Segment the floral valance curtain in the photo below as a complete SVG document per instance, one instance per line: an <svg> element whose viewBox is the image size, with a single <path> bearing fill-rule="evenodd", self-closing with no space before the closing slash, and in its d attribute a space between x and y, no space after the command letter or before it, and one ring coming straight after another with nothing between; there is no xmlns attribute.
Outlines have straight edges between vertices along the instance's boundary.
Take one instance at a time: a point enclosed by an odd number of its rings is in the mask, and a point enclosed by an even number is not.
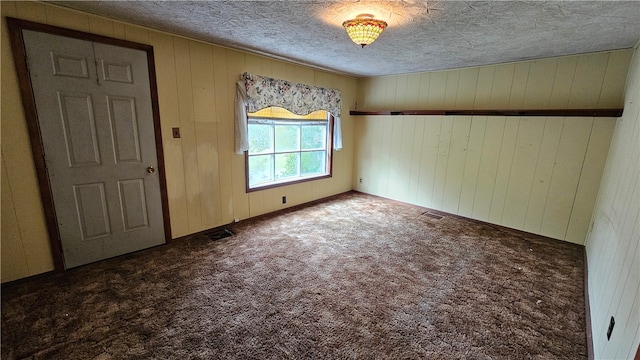
<svg viewBox="0 0 640 360"><path fill-rule="evenodd" d="M341 122L340 118L341 104L341 95L339 90L316 87L298 83L294 84L287 81L243 73L240 81L237 82L237 89L235 101L235 152L241 154L248 149L247 112L254 112L272 106L282 107L297 115L305 115L318 110L325 110L334 116L334 131L333 146L335 150L340 150L342 145Z"/></svg>

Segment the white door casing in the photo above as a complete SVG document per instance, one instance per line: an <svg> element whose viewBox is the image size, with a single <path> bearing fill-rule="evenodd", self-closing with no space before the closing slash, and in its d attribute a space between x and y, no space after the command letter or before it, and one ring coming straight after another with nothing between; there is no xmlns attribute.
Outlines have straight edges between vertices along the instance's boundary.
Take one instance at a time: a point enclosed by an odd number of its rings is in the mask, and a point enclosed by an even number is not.
<svg viewBox="0 0 640 360"><path fill-rule="evenodd" d="M156 149L147 57L144 51L27 30L23 30L27 58L53 200L66 267L73 267L165 243L161 194Z"/></svg>

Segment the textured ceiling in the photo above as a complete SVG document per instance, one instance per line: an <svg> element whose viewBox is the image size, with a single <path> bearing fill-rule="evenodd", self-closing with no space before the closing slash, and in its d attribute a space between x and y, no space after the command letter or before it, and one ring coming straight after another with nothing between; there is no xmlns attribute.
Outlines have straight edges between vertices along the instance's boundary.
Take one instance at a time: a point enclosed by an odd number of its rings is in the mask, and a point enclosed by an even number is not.
<svg viewBox="0 0 640 360"><path fill-rule="evenodd" d="M392 1L304 1L51 1L60 5L213 43L254 52L355 76L375 76L457 68L633 47L640 38L640 1L424 1L414 0ZM351 42L341 26L342 22L361 13L370 13L390 24L377 41L363 49Z"/></svg>

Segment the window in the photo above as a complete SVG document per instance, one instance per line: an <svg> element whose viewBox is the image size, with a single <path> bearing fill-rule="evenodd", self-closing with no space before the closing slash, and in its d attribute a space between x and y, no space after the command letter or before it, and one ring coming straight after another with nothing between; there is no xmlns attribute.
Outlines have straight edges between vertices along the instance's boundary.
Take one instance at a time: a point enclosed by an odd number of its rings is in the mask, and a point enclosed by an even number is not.
<svg viewBox="0 0 640 360"><path fill-rule="evenodd" d="M321 178L331 177L331 159L332 153L333 123L331 115L324 111L317 111L305 116L296 115L282 108L270 107L248 115L248 135L249 149L246 153L247 181L247 191L252 191Z"/></svg>

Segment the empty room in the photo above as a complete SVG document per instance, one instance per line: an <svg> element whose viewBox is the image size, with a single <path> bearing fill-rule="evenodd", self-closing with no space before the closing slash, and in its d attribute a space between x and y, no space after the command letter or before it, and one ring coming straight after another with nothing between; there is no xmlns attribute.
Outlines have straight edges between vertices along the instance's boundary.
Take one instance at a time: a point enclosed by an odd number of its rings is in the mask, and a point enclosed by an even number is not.
<svg viewBox="0 0 640 360"><path fill-rule="evenodd" d="M322 1L2 1L1 80L1 358L12 359L640 359L640 1Z"/></svg>

